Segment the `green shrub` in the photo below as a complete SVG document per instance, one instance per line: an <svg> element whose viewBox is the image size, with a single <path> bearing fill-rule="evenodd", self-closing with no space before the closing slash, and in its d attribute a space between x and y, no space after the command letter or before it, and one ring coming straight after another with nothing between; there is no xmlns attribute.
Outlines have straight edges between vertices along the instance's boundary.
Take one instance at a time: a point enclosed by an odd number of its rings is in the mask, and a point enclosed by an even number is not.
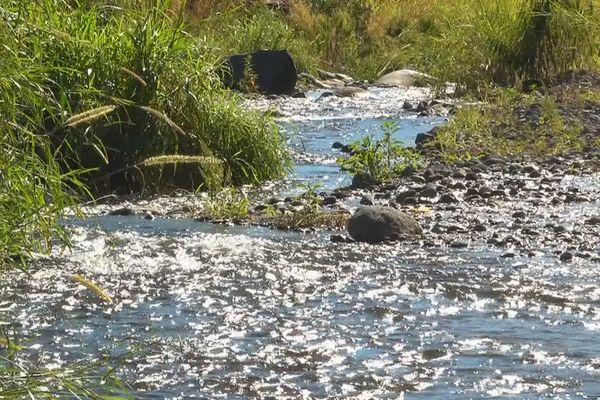
<svg viewBox="0 0 600 400"><path fill-rule="evenodd" d="M152 5L127 8L112 7L108 8L86 2L85 7L75 2L72 7L59 0L46 0L29 3L6 1L5 12L16 16L7 19L9 29L15 34L22 49L21 60L44 70L45 84L53 106L44 108L44 132L50 139L65 170L83 167L97 169L86 177L96 191L140 191L145 185L144 170L137 168L146 158L166 154L213 156L223 160L227 170L226 176L235 184L254 183L282 176L286 170L287 157L281 136L268 119L255 112L241 110L235 97L230 96L223 90L215 73L217 59L201 40L194 39L184 31L181 18L167 16L168 2L159 1ZM198 165L197 175L201 177L208 174L206 165Z"/></svg>
<svg viewBox="0 0 600 400"><path fill-rule="evenodd" d="M388 121L382 123L383 137L375 141L368 136L350 145L352 153L349 157L340 157L337 162L342 171L348 172L353 177L363 177L375 183L380 183L388 181L408 167L418 168L422 162L420 156L413 150L405 147L398 141L393 138L393 134L397 132L399 128L394 122Z"/></svg>

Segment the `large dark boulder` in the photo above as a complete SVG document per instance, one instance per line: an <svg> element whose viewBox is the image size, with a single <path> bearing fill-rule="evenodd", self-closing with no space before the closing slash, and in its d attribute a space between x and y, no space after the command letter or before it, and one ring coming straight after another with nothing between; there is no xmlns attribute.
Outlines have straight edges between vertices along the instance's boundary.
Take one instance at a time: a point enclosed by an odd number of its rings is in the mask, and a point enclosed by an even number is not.
<svg viewBox="0 0 600 400"><path fill-rule="evenodd" d="M295 88L297 79L297 70L293 58L287 50L260 50L250 54L245 54L233 55L227 58L224 63L223 82L226 87L238 90L242 89L241 86L245 73L255 78L254 84L259 91L265 94L274 94L278 95L283 94L291 95L295 92ZM251 70L247 71L246 61L251 61Z"/></svg>
<svg viewBox="0 0 600 400"><path fill-rule="evenodd" d="M404 237L409 236L417 235L422 233L422 229L419 223L411 216L407 214L390 207L380 206L366 206L358 209L349 220L347 228L350 235L354 240L362 242L375 243L398 240Z"/></svg>

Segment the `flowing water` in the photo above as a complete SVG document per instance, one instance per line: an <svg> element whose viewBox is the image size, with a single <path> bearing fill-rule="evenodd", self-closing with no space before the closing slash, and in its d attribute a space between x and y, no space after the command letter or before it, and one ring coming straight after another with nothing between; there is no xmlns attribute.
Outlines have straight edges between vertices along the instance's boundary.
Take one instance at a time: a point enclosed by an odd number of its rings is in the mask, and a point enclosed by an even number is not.
<svg viewBox="0 0 600 400"><path fill-rule="evenodd" d="M529 257L501 258L501 251L482 244L467 249L429 248L419 242L390 245L344 244L331 243L327 232L312 234L288 233L262 228L206 224L190 220L158 218L150 221L136 216L100 216L66 223L74 230L73 248L36 261L29 276L20 273L1 276L0 316L27 346L24 356L57 367L74 360L123 357L118 374L131 385L135 398L154 399L214 398L329 399L600 398L600 279L597 264L581 259L565 265L550 253ZM329 148L334 141L348 142L357 137L376 132L383 119L395 119L401 127L398 138L410 142L416 134L439 122L441 118L418 118L400 111L401 102L427 93L392 90L378 91L363 99L281 100L282 127L296 133L290 144L296 153L296 175L274 186L290 192L301 182L321 182L328 189L348 182L332 162L338 154ZM95 280L113 296L113 304L106 304L70 278L76 272Z"/></svg>

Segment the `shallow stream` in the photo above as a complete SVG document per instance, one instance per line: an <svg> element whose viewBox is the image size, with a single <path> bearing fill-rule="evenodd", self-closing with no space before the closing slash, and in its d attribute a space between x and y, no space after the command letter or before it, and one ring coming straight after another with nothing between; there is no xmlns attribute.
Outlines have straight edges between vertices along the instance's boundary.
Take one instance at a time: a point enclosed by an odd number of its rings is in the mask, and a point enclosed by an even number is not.
<svg viewBox="0 0 600 400"><path fill-rule="evenodd" d="M482 243L465 249L431 248L417 244L375 245L330 243L328 232L305 234L275 231L265 228L217 225L182 219L157 218L148 221L138 216L100 216L66 223L74 229L73 248L36 261L30 275L12 274L0 276L0 317L26 344L25 356L57 367L74 360L124 357L118 374L131 385L135 398L152 399L216 398L331 399L600 398L600 273L596 263L582 259L566 264L547 252L533 257L502 258L502 251ZM259 101L252 105L259 108L276 107L283 115L279 121L287 132L295 132L290 141L297 165L294 176L273 186L284 192L297 190L299 182L320 182L326 190L349 183L334 164L338 152L330 147L335 140L346 143L366 134L377 134L381 121L393 118L401 127L398 138L410 144L416 135L441 122L441 117L417 117L400 109L404 100L416 101L429 95L424 91L385 89L357 99L318 98ZM115 303L107 305L70 278L77 272L101 284L113 297Z"/></svg>

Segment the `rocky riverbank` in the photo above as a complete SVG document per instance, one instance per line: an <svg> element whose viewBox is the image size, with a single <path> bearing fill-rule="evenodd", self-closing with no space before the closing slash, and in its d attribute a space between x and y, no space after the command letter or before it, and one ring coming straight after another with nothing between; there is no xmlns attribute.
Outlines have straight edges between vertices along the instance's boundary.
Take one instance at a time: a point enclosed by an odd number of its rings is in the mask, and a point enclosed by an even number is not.
<svg viewBox="0 0 600 400"><path fill-rule="evenodd" d="M339 242L352 241L343 232L352 213L360 206L377 205L393 208L412 215L424 229L421 235L405 238L405 243L425 247L468 248L489 245L503 250L503 257L550 255L565 261L584 259L600 260L600 213L596 210L600 200L600 151L595 145L599 136L600 107L598 101L585 90L596 90L600 81L593 73L579 73L557 79L550 91L556 99L563 118L580 122L582 126L583 150L563 156L544 156L528 154L474 158L467 161L446 162L435 145L435 131L417 135L416 144L425 156L426 167L418 171L408 168L391 183L363 187L359 185L322 191L315 187L296 195L280 195L276 191L249 189L241 197L213 198L207 195L147 199L129 204L104 205L90 210L95 214L139 215L147 219L158 217L192 218L220 223L249 224L306 231L333 230L332 240ZM378 103L372 101L366 113L403 113L419 118L425 109L444 103L433 101L424 89L407 89L411 96L388 106L390 96L384 92ZM301 118L337 109L359 111L370 99L325 99L323 103L318 99L296 99L306 114L300 112ZM257 108L275 107L284 115L289 116L299 109L283 97L255 101ZM523 123L541 119L539 108L530 106L526 109L511 109ZM242 203L242 212L232 216L230 210L224 210L217 216L209 204ZM301 161L320 159L310 154L305 154ZM587 93L583 103L575 101L582 93ZM411 101L418 107L408 107Z"/></svg>

